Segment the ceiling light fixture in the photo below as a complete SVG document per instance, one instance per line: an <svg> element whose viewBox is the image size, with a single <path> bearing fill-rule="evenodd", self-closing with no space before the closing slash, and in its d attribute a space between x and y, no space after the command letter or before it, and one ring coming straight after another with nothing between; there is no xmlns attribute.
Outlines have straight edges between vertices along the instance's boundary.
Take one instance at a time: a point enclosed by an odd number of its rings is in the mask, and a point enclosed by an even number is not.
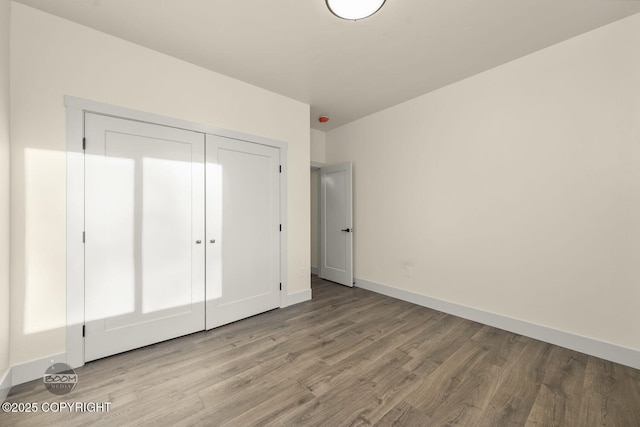
<svg viewBox="0 0 640 427"><path fill-rule="evenodd" d="M366 18L376 13L384 4L386 0L326 0L327 6L332 13L340 18L348 20L357 20Z"/></svg>

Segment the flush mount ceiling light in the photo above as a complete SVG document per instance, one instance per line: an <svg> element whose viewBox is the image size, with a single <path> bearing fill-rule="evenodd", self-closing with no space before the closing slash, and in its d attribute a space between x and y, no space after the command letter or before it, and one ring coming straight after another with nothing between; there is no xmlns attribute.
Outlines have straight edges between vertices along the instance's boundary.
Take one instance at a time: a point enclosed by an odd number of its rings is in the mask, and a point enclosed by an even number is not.
<svg viewBox="0 0 640 427"><path fill-rule="evenodd" d="M327 8L335 15L343 19L350 20L359 20L370 16L377 12L382 7L386 0L326 0Z"/></svg>

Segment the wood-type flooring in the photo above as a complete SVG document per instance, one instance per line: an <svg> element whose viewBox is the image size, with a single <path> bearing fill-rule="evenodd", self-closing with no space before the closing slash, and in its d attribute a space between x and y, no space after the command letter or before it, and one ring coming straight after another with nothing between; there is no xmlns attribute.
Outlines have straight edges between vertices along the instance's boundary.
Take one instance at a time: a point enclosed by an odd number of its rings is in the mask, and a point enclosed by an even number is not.
<svg viewBox="0 0 640 427"><path fill-rule="evenodd" d="M640 427L640 371L580 353L357 288L351 289L312 277L313 300L227 325L88 363L77 371L80 380L73 392L60 397L47 392L41 380L14 387L7 401L41 405L59 402L111 402L108 413L0 413L0 426L133 426L146 425L169 426L404 426L601 426Z"/></svg>

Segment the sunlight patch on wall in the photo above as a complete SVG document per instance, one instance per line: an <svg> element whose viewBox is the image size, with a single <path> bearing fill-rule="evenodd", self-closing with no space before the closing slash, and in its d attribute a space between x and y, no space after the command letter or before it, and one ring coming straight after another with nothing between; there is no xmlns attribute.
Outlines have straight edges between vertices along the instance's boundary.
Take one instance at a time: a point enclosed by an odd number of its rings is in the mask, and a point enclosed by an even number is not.
<svg viewBox="0 0 640 427"><path fill-rule="evenodd" d="M24 324L23 329L26 335L64 327L66 323L65 307L66 303L66 288L64 280L58 279L65 277L66 242L64 229L59 229L53 224L64 224L64 213L65 187L51 177L64 176L65 164L65 152L28 148L24 151L25 173L25 291L23 320Z"/></svg>

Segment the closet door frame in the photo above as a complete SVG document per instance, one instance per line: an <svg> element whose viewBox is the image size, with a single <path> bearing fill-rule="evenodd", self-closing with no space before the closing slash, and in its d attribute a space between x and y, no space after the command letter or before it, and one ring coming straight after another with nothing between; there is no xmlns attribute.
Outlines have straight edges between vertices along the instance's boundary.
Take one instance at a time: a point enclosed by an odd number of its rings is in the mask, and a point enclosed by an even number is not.
<svg viewBox="0 0 640 427"><path fill-rule="evenodd" d="M75 368L85 365L83 328L85 319L84 306L85 299L84 290L84 251L83 234L85 230L84 197L85 186L84 179L84 158L83 141L85 112L93 113L150 123L229 138L278 148L282 172L280 176L280 219L283 228L280 234L280 279L282 283L282 290L280 294L280 308L287 306L287 249L288 233L287 210L287 152L288 146L286 142L177 119L69 96L65 96L67 145L66 157L67 177L66 267L67 271L66 290L66 363Z"/></svg>

